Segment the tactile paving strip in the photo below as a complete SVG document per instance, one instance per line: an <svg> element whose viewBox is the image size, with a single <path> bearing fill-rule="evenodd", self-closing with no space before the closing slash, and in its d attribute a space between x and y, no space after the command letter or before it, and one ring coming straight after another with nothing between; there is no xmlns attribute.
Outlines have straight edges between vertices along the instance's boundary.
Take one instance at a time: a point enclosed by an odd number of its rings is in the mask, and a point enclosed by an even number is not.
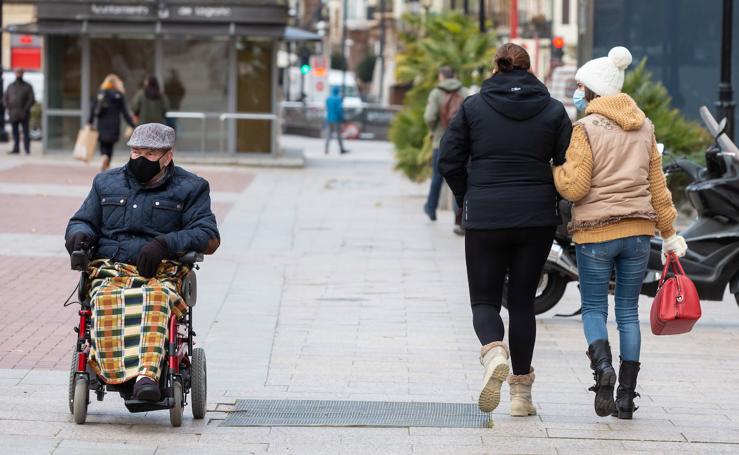
<svg viewBox="0 0 739 455"><path fill-rule="evenodd" d="M489 415L481 412L477 404L469 403L397 402L312 400L238 400L233 411L229 413L222 426L357 426L380 427L439 427L462 428L487 428Z"/></svg>

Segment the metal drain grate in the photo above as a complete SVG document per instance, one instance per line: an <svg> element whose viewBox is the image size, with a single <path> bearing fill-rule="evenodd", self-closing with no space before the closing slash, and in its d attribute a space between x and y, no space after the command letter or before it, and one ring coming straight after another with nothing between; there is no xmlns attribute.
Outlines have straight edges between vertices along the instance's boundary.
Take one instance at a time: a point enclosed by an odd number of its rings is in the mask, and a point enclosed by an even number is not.
<svg viewBox="0 0 739 455"><path fill-rule="evenodd" d="M237 400L234 411L229 413L222 426L359 426L382 427L439 427L462 428L484 428L488 426L488 415L479 411L477 404L463 403L401 402L356 401L305 400Z"/></svg>

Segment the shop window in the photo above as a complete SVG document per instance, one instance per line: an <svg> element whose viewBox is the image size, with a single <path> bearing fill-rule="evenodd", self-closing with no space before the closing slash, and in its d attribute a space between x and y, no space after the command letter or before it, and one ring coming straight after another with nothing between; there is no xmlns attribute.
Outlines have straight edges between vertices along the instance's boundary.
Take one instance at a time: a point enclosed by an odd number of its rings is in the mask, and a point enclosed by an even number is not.
<svg viewBox="0 0 739 455"><path fill-rule="evenodd" d="M244 40L237 43L237 111L244 113L272 113L272 102L272 77L274 69L272 63L273 43ZM238 120L237 125L237 136L236 145L237 151L250 152L270 152L274 125L272 121L258 120Z"/></svg>
<svg viewBox="0 0 739 455"><path fill-rule="evenodd" d="M54 109L80 109L81 93L81 51L80 38L76 36L61 36L51 35L46 38L46 64L47 68L45 81L45 85L48 92L48 107Z"/></svg>
<svg viewBox="0 0 739 455"><path fill-rule="evenodd" d="M99 91L99 86L107 75L111 73L115 74L123 81L126 91L126 98L130 102L141 87L144 78L154 73L154 51L155 45L154 40L122 38L92 38L90 42L90 64L91 68L90 85L90 95L93 99Z"/></svg>
<svg viewBox="0 0 739 455"><path fill-rule="evenodd" d="M228 111L228 44L227 40L201 39L178 39L164 39L163 46L164 91L169 101L171 111L201 112L207 114L206 133L206 150L217 150L220 146L220 127L218 115ZM200 151L203 131L201 119L172 118L169 123L177 129L177 141L179 150Z"/></svg>

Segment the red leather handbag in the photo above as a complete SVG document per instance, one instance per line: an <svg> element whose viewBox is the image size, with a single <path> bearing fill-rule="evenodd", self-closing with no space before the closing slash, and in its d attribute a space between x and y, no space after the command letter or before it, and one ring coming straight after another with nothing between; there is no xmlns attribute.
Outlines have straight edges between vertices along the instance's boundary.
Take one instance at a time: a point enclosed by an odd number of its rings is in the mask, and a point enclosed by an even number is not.
<svg viewBox="0 0 739 455"><path fill-rule="evenodd" d="M660 281L659 288L652 305L650 316L652 333L656 335L668 335L686 333L690 331L702 314L699 297L694 284L685 274L677 256L673 253L669 253ZM673 275L667 278L668 270L672 269Z"/></svg>

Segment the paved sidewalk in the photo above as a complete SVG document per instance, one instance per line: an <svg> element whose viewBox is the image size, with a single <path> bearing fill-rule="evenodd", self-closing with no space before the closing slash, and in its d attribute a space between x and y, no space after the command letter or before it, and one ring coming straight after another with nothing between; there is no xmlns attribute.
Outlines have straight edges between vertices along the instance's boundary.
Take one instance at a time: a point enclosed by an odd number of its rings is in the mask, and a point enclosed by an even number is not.
<svg viewBox="0 0 739 455"><path fill-rule="evenodd" d="M194 314L196 332L208 355L209 414L204 422L191 420L188 408L182 428L170 428L168 413L128 414L120 398L111 394L90 404L88 424L74 425L66 405L69 356L73 345L74 309L60 307L75 285L76 274L69 271L61 237L67 215L82 200L94 172L90 168L32 158L0 158L0 212L13 215L0 217L0 306L4 321L0 328L0 450L4 453L211 453L339 454L668 453L739 453L739 395L735 378L739 376L739 311L733 297L704 304L704 317L691 334L674 337L652 337L648 325L648 298L642 301L643 369L639 378L640 408L632 422L596 417L592 409L591 380L579 318L556 318L553 313L568 313L577 309L578 290L571 285L561 305L539 318L534 396L539 416L514 419L508 416L507 386L492 429L374 428L236 428L219 426L236 399L247 398L473 402L481 377L477 341L471 326L463 252L463 239L453 235L451 214L443 211L433 224L421 212L427 186L411 184L394 172L390 146L383 142L349 142L350 156L323 155L321 140L286 136L283 145L307 149L305 169L195 168L211 180L223 239L221 250L207 259L199 273L199 301Z"/></svg>

